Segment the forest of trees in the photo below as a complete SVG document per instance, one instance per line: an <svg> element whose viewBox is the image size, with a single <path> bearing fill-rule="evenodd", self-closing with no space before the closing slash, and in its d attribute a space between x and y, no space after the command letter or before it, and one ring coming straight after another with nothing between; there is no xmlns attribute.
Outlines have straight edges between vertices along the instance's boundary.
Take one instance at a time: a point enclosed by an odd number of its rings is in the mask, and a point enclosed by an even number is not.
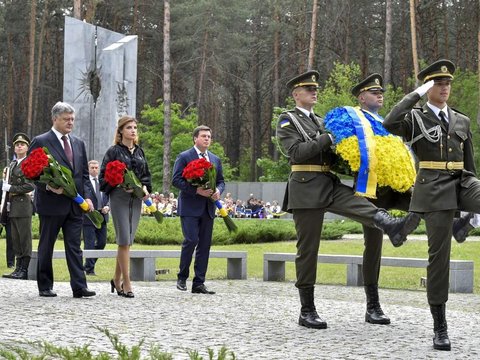
<svg viewBox="0 0 480 360"><path fill-rule="evenodd" d="M264 175L258 159L276 160L278 155L271 139L273 135L272 121L276 108L288 106L288 94L285 84L291 77L310 68L317 69L321 75L322 94L337 98L335 81L330 76L342 64L356 70L349 84L372 72L380 72L396 96L412 90L415 86L414 73L425 64L441 58L450 58L464 75L468 97L459 98L458 108L469 115L473 122L478 121L479 86L480 0L239 0L0 0L0 97L1 123L5 130L0 136L3 146L5 134L9 140L16 131L23 131L35 136L51 127L49 111L55 102L62 99L63 79L63 39L64 15L72 16L120 33L138 35L137 116L149 131L149 118L142 118L142 109L162 107L164 99L176 109L175 122L185 117L190 121L209 125L213 128L215 141L222 146L231 169L231 179L255 181ZM163 140L176 134L172 121L172 133L157 125L153 126ZM159 153L150 152L162 165L163 147L158 147ZM165 165L157 166L157 186ZM318 113L324 116L322 101L328 101L320 96ZM0 158L5 163L5 151ZM166 28L170 37L165 40Z"/></svg>

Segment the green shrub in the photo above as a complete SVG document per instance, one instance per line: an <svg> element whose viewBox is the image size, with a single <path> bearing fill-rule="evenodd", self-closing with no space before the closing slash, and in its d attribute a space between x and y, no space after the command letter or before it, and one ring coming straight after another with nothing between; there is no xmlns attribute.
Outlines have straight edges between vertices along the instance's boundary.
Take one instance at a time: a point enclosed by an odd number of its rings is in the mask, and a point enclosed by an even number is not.
<svg viewBox="0 0 480 360"><path fill-rule="evenodd" d="M0 356L5 359L51 359L63 359L68 360L72 359L81 360L107 360L111 359L134 360L148 359L153 360L173 360L173 355L169 353L161 351L158 345L152 345L146 355L142 357L142 349L144 345L144 340L140 340L139 344L129 347L120 342L118 335L112 334L107 328L94 327L98 330L106 335L109 339L118 356L113 356L101 350L97 355L88 345L69 347L60 347L47 342L38 342L22 343L21 346L4 344L0 344ZM235 354L223 346L218 351L216 360L236 360ZM204 360L197 350L186 350L189 360ZM215 351L208 347L207 351L209 360L215 359Z"/></svg>
<svg viewBox="0 0 480 360"><path fill-rule="evenodd" d="M234 219L239 231L235 233L229 233L221 218L215 218L212 245L251 244L295 240L296 238L296 232L293 220L273 219ZM158 224L153 217L147 216L141 216L134 243L148 245L180 245L183 241L183 237L180 222L180 218L165 218L161 224ZM357 222L349 220L336 220L334 221L327 221L323 223L322 240L333 240L341 238L345 234L362 234L362 225ZM107 239L108 243L115 243L115 234L112 220L108 224ZM38 239L38 217L34 216L32 223L32 228L33 238ZM419 234L425 234L425 227L423 221L414 233ZM394 216L404 216L406 213L395 212ZM63 239L61 231L58 239ZM477 234L475 229L472 234Z"/></svg>

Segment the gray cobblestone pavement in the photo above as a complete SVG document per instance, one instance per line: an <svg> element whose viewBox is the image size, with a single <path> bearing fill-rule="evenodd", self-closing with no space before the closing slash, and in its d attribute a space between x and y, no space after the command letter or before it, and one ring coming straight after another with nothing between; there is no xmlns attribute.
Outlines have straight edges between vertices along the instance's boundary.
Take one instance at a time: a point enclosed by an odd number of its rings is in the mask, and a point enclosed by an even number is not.
<svg viewBox="0 0 480 360"><path fill-rule="evenodd" d="M86 299L73 299L68 283L56 283L55 288L59 296L55 298L39 298L35 281L20 281L0 279L0 305L1 311L0 342L47 340L55 345L66 346L90 344L93 350L113 352L108 338L93 327L106 327L126 345L135 345L144 337L146 351L152 343L173 354L175 359L188 359L187 350L197 350L205 357L207 346L217 350L223 345L234 352L239 359L480 359L480 344L477 337L480 332L480 296L476 294L451 294L447 307L447 316L452 347L451 353L432 350L432 322L424 291L411 291L379 289L383 307L392 320L391 326L373 325L364 322L365 302L363 288L320 285L316 287L317 308L330 326L325 330L310 330L297 325L299 302L296 290L291 282L264 282L260 280L210 281L206 284L218 294L210 296L177 291L174 281L134 282L135 299L125 299L109 293L109 284L105 282L91 282L90 288L97 291L97 296Z"/></svg>

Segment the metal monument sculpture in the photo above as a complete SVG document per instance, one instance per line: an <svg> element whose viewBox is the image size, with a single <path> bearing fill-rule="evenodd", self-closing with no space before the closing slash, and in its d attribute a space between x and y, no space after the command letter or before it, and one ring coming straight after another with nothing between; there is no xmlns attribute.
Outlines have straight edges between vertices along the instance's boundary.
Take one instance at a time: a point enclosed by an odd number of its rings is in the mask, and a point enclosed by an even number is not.
<svg viewBox="0 0 480 360"><path fill-rule="evenodd" d="M126 114L135 116L136 112L137 47L137 35L126 36L70 17L65 17L64 66L63 100L73 105L76 110L75 134L85 140L87 147L87 155L89 159L96 159L101 161L106 150L112 143L117 123L119 117Z"/></svg>

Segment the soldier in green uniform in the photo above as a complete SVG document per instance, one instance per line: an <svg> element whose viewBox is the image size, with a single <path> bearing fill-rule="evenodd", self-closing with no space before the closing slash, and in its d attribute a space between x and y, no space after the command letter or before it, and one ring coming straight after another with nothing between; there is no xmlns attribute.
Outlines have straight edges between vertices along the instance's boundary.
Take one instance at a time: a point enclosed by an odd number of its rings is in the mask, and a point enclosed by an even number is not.
<svg viewBox="0 0 480 360"><path fill-rule="evenodd" d="M311 112L317 100L317 95L319 72L309 71L290 80L287 84L297 105L295 109L281 114L277 126L277 136L289 159L291 169L283 203L283 210L293 213L298 240L297 244L296 269L297 280L295 285L299 290L301 305L299 324L311 328L324 329L328 324L318 315L314 303L314 288L317 270L317 258L324 216L327 211L351 218L368 226L381 228L388 235L395 246L400 246L405 240L407 235L416 228L420 220L416 215L410 215L402 219L392 219L385 210L378 208L364 198L355 196L352 188L342 184L337 176L329 170L337 157L332 149L333 140L332 135L324 131L323 120Z"/></svg>
<svg viewBox="0 0 480 360"><path fill-rule="evenodd" d="M449 267L453 219L457 209L476 213L480 213L480 182L475 175L474 157L469 118L463 114L447 105L455 68L454 64L448 60L439 60L428 66L418 74L418 79L425 83L406 96L393 108L384 121L384 127L392 133L403 137L410 142L413 150L419 162L419 167L409 210L422 214L425 220L428 242L429 263L427 267L427 296L434 323L433 348L441 350L451 350L451 344L448 336L445 312L445 305L448 299L449 277ZM421 108L414 107L425 93L429 101Z"/></svg>
<svg viewBox="0 0 480 360"><path fill-rule="evenodd" d="M21 169L21 162L25 159L30 141L27 135L23 133L17 133L13 138L14 151L16 155L16 159L10 164L10 175L9 182L2 185L2 190L7 192L7 197L8 201L7 208L11 229L12 242L14 251L16 258L16 268L12 273L3 275L3 277L15 279L22 279L26 280L28 277L28 268L30 261L32 249L32 238L31 225L33 210L32 199L30 195L34 188L33 183L25 178Z"/></svg>
<svg viewBox="0 0 480 360"><path fill-rule="evenodd" d="M377 324L389 324L390 320L384 313L379 303L378 288L378 283L380 270L383 239L383 232L375 227L369 227L363 224L363 230L365 242L365 247L363 255L363 275L365 291L367 299L367 308L365 318L366 322ZM370 75L353 87L351 91L353 96L357 98L362 111L369 113L378 121L383 122L383 118L377 113L383 107L383 94L385 90L383 87L383 79L381 75L375 73ZM389 187L377 187L376 195L376 199L369 199L374 205L388 210L395 209L404 211L408 211L412 194L411 190L404 192L398 192ZM453 227L454 236L457 233L466 232L469 226L473 228L469 221L474 214L469 213L464 217L455 220Z"/></svg>
<svg viewBox="0 0 480 360"><path fill-rule="evenodd" d="M375 227L363 225L363 229L365 249L363 255L363 266L362 266L364 285L367 301L367 307L364 321L374 324L390 324L390 320L384 313L380 305L378 291L378 284L380 269L383 240L383 231ZM383 79L381 75L375 73L368 76L352 88L352 95L356 97L362 111L370 113L378 121L383 122L383 118L377 112L382 108L384 96ZM386 210L395 209L408 211L411 197L411 192L398 192L387 186L383 187L377 187L376 195L376 199L367 199L378 207L388 209Z"/></svg>

